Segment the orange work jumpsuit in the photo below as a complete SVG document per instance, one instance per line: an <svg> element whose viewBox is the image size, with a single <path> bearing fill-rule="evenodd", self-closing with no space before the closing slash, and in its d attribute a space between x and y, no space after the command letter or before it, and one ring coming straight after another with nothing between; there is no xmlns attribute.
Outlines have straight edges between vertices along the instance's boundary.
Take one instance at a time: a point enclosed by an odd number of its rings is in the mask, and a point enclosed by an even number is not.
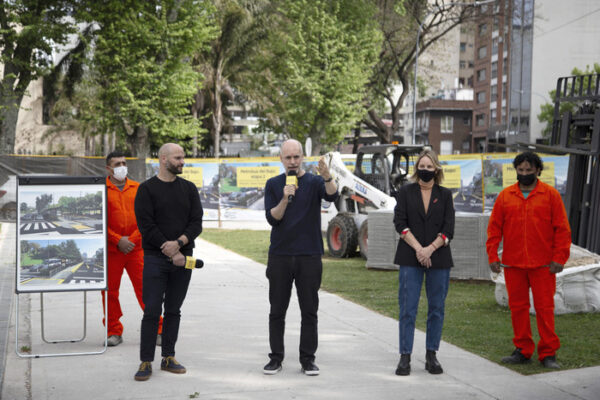
<svg viewBox="0 0 600 400"><path fill-rule="evenodd" d="M498 196L488 223L486 247L490 263L500 261L498 254L499 243L503 240L502 264L505 266L504 273L509 300L514 335L513 342L525 357L530 358L535 350L535 344L532 338L529 313L529 288L532 292L540 341L538 343L538 357L540 361L549 356L554 356L560 346L560 342L554 327L554 296L556 288L556 275L549 272L548 265L553 261L564 266L569 257L571 241L571 231L563 203L558 190L538 180L536 187L530 192L527 198L523 196L518 183L505 188Z"/></svg>
<svg viewBox="0 0 600 400"><path fill-rule="evenodd" d="M143 259L144 255L141 243L141 235L138 229L134 209L134 202L139 186L138 182L127 179L124 187L120 190L107 177L106 181L107 191L107 225L108 247L107 256L108 268L107 272L108 286L108 302L107 306L108 318L108 336L114 335L122 336L123 326L120 319L123 314L120 304L119 297L120 282L125 268L130 279L138 302L143 310L144 306L142 298L143 278ZM124 254L118 249L117 244L123 236L128 236L130 241L136 245L129 254ZM158 333L162 333L162 317L160 317ZM103 306L105 299L105 293L103 290L102 294Z"/></svg>

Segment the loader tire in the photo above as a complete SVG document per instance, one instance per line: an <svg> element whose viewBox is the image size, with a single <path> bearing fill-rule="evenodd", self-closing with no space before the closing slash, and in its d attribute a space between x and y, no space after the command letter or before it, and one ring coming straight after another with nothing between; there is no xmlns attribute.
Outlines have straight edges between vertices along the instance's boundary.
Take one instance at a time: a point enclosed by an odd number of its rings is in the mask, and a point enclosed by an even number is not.
<svg viewBox="0 0 600 400"><path fill-rule="evenodd" d="M368 222L366 219L361 225L358 231L358 244L361 256L365 259L367 259L368 253Z"/></svg>
<svg viewBox="0 0 600 400"><path fill-rule="evenodd" d="M343 214L339 214L330 221L327 230L327 242L330 255L334 257L341 258L350 257L354 256L357 247L358 235L357 228L352 218Z"/></svg>

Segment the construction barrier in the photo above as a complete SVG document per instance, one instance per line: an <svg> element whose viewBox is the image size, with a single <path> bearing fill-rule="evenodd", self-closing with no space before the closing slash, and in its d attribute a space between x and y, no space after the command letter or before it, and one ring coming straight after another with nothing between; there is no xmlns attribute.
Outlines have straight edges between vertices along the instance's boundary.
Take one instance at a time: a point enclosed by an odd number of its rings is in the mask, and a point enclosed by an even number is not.
<svg viewBox="0 0 600 400"><path fill-rule="evenodd" d="M186 159L183 176L196 184L200 193L206 220L264 220L264 187L266 180L283 172L283 167L278 157L256 158ZM454 195L455 208L457 212L480 213L491 211L496 197L500 190L516 181L516 175L512 166L512 161L517 153L496 153L492 154L468 154L439 156L446 176L443 185L451 189ZM4 155L0 157L0 220L14 220L16 215L16 175L33 174L43 174L77 176L100 176L106 174L104 157L30 156ZM559 190L560 194L565 195L569 156L541 155L545 166L541 179ZM128 158L129 177L140 182L154 175L158 169L158 160ZM306 157L304 167L307 171L315 173L319 157ZM355 155L341 155L347 167L352 170L354 166ZM330 204L324 204L324 210L331 210Z"/></svg>

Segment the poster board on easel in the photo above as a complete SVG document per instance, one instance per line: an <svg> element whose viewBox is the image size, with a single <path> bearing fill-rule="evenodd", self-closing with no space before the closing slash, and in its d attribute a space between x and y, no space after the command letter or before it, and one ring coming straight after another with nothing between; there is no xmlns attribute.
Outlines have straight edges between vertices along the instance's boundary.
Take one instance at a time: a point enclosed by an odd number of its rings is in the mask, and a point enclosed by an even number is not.
<svg viewBox="0 0 600 400"><path fill-rule="evenodd" d="M17 192L16 278L15 291L17 295L25 293L40 293L42 325L42 337L46 343L79 342L85 338L86 330L87 291L107 290L106 227L106 194L105 177L40 176L17 176ZM84 295L84 323L82 338L70 339L47 340L44 335L44 319L43 294L50 292L72 292L81 291ZM106 345L103 351L97 352L34 355L35 357L65 355L99 354L106 350ZM16 352L23 357L33 356Z"/></svg>

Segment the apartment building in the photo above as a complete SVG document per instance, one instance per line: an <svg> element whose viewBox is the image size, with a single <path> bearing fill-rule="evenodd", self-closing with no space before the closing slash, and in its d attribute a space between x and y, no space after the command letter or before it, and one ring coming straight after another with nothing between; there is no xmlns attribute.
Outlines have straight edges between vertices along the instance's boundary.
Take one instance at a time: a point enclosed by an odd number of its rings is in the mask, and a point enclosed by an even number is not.
<svg viewBox="0 0 600 400"><path fill-rule="evenodd" d="M598 22L600 17L600 0L571 0L567 1L545 0L536 0L535 7L532 54L532 68L530 100L532 113L530 124L530 138L532 142L541 139L544 126L537 119L541 105L551 102L549 92L556 89L558 77L570 76L574 66L585 72L586 66L593 67L594 63L600 63L600 26Z"/></svg>
<svg viewBox="0 0 600 400"><path fill-rule="evenodd" d="M520 115L523 120L518 126L524 127L528 118L529 105L522 102L522 95L520 105L510 103L510 90L515 89L510 85L516 83L522 85L527 82L518 79L531 74L512 74L511 67L511 61L514 56L512 35L513 31L513 24L518 24L519 44L528 42L525 38L530 25L522 24L520 18L511 18L513 0L497 0L494 4L481 6L479 10L479 16L476 21L475 43L473 124L472 147L474 151L489 151L488 144L493 143L506 144L508 136L519 136L519 127L508 132L508 121L514 119L518 120ZM519 2L532 4L534 0L514 0ZM523 68L527 67L524 57L519 57L519 61L523 61ZM518 75L517 79L511 82L510 77ZM531 61L529 56L528 64L530 69ZM518 50L526 48L519 46ZM513 143L518 139L514 137Z"/></svg>
<svg viewBox="0 0 600 400"><path fill-rule="evenodd" d="M474 49L475 33L475 24L471 23L466 23L461 25L459 29L460 33L459 54L459 59L458 88L473 88L474 84L474 65L475 53Z"/></svg>
<svg viewBox="0 0 600 400"><path fill-rule="evenodd" d="M430 144L436 153L444 155L451 154L467 153L471 152L471 140L473 100L472 90L468 89L446 90L439 96L417 103L416 122L416 128L417 142Z"/></svg>
<svg viewBox="0 0 600 400"><path fill-rule="evenodd" d="M475 151L502 151L517 143L533 143L542 138L542 125L537 118L542 104L551 102L549 92L555 89L558 77L569 76L574 67L584 70L589 66L600 62L600 26L597 22L597 17L600 13L600 3L596 0L573 0L569 1L545 0L498 0L487 6L481 6L476 21L475 43L473 133L472 146Z"/></svg>
<svg viewBox="0 0 600 400"><path fill-rule="evenodd" d="M422 80L426 87L426 96L421 98L417 95L417 102L421 102L431 98L443 99L449 91L456 94L458 89L473 88L474 80L475 32L473 23L466 23L456 27L419 54L418 74L419 80ZM403 117L402 125L404 129L404 143L413 143L413 108L414 92L411 84L410 94L406 97L401 113ZM415 135L416 143L426 143L418 140L426 139L421 135ZM420 110L417 105L417 113Z"/></svg>

